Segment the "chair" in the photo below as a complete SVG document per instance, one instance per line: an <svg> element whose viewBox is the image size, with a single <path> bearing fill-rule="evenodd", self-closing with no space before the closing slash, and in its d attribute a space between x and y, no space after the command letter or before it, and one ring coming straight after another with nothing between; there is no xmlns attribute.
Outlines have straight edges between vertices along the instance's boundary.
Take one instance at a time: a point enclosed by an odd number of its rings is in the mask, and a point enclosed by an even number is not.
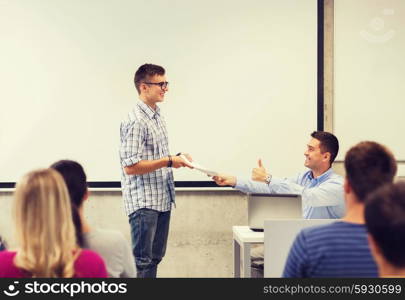
<svg viewBox="0 0 405 300"><path fill-rule="evenodd" d="M304 228L312 226L328 224L337 221L336 219L293 219L287 220L276 219L272 220L265 220L264 225L264 277L281 277L283 272L286 261L292 244L297 234Z"/></svg>

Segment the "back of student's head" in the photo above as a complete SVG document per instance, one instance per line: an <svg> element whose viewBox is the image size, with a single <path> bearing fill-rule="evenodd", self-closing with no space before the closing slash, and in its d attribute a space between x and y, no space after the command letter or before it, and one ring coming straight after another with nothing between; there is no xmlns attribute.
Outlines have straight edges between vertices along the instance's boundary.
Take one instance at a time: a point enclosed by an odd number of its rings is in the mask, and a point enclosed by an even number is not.
<svg viewBox="0 0 405 300"><path fill-rule="evenodd" d="M344 163L346 172L346 177L352 189L360 202L364 202L366 196L377 188L387 183L391 183L393 180L396 173L397 167L395 159L392 153L384 146L375 142L369 141L365 141L359 143L351 148L346 154Z"/></svg>
<svg viewBox="0 0 405 300"><path fill-rule="evenodd" d="M60 173L64 179L72 202L78 207L82 205L85 195L87 192L87 184L86 175L82 166L78 163L74 161L70 160L60 160L51 165L51 168L54 169Z"/></svg>
<svg viewBox="0 0 405 300"><path fill-rule="evenodd" d="M38 277L72 277L74 273L73 265L74 263L74 250L76 247L75 232L72 220L70 201L66 186L63 179L59 173L51 169L43 169L30 172L19 181L16 187L15 193L14 210L16 230L16 236L19 246L15 261L16 266L27 272L27 276Z"/></svg>
<svg viewBox="0 0 405 300"><path fill-rule="evenodd" d="M366 224L368 231L381 251L383 256L390 264L399 268L405 268L405 182L401 181L394 184L388 184L375 191L366 199L365 216Z"/></svg>
<svg viewBox="0 0 405 300"><path fill-rule="evenodd" d="M67 186L70 197L72 204L72 211L73 219L76 229L76 233L77 241L80 246L83 246L82 224L78 210L81 206L83 204L84 198L87 192L87 184L86 175L82 166L78 163L74 161L70 160L61 160L51 165L51 168L59 172L62 176Z"/></svg>

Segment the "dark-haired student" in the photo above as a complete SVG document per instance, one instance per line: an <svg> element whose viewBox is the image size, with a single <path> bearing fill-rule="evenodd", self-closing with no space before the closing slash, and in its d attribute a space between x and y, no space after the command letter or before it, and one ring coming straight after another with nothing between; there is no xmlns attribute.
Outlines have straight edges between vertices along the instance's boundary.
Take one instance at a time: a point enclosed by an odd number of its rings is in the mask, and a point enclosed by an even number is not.
<svg viewBox="0 0 405 300"><path fill-rule="evenodd" d="M0 235L0 251L2 251L6 249L6 245L4 241Z"/></svg>
<svg viewBox="0 0 405 300"><path fill-rule="evenodd" d="M129 244L122 234L117 231L95 228L91 227L84 216L84 203L88 198L88 193L86 175L82 166L77 162L69 160L61 160L50 166L61 174L67 186L70 197L72 208L72 213L76 231L76 238L81 246L92 250L98 253L105 261L109 277L136 277L135 265Z"/></svg>
<svg viewBox="0 0 405 300"><path fill-rule="evenodd" d="M377 264L380 277L405 277L405 185L405 181L399 181L391 185L392 184L388 184L382 187L368 197L366 201L365 218L368 234L370 249Z"/></svg>
<svg viewBox="0 0 405 300"><path fill-rule="evenodd" d="M309 170L299 173L295 176L290 178L274 178L262 165L261 160L259 160L259 166L253 169L251 180L234 176L222 175L213 178L217 184L222 186L229 185L244 192L300 194L302 196L303 214L303 218L308 219L337 219L342 217L345 211L343 196L343 178L332 170L332 165L338 153L339 147L338 139L331 133L320 131L316 131L311 134L311 138L307 145L307 149L304 154L306 158L304 164ZM253 249L252 254L253 261L252 268L254 278L263 276L264 251L262 246Z"/></svg>
<svg viewBox="0 0 405 300"><path fill-rule="evenodd" d="M386 147L374 142L361 142L353 147L347 152L344 163L346 172L344 187L345 198L347 210L344 218L340 221L321 226L316 226L304 229L297 236L290 250L282 277L377 277L377 266L371 254L367 239L367 231L365 225L364 214L365 200L376 188L393 181L397 169L394 156Z"/></svg>
<svg viewBox="0 0 405 300"><path fill-rule="evenodd" d="M337 138L331 133L320 131L312 132L310 141L307 145L307 149L304 154L306 158L304 165L310 170L297 174L295 177L281 179L272 177L262 165L260 159L258 167L253 169L252 176L250 180L234 176L224 175L215 176L213 178L217 184L222 186L229 185L243 192L301 194L303 206L303 218L308 219L334 219L341 218L344 213L343 187L343 178L332 170L332 165L338 153L339 145Z"/></svg>

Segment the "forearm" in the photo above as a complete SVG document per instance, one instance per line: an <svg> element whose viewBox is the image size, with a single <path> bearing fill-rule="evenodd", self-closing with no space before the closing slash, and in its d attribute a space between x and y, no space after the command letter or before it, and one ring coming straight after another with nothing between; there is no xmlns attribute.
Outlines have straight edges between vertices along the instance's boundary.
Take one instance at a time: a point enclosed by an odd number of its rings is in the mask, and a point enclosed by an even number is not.
<svg viewBox="0 0 405 300"><path fill-rule="evenodd" d="M124 168L126 174L129 175L140 175L152 172L158 169L165 167L167 167L169 161L169 157L164 157L157 160L142 160L135 164Z"/></svg>
<svg viewBox="0 0 405 300"><path fill-rule="evenodd" d="M281 179L273 178L269 185L265 183L251 180L247 180L242 178L238 178L235 188L243 192L248 193L246 192L255 193L273 193L296 194L302 194L303 190L303 187L295 183L288 179Z"/></svg>
<svg viewBox="0 0 405 300"><path fill-rule="evenodd" d="M269 185L271 192L279 194L302 194L304 190L304 187L294 182L290 179L284 178L285 179L277 178L272 178L272 179Z"/></svg>
<svg viewBox="0 0 405 300"><path fill-rule="evenodd" d="M245 193L269 193L270 191L269 187L267 184L250 180L238 177L236 181L236 185L233 187Z"/></svg>

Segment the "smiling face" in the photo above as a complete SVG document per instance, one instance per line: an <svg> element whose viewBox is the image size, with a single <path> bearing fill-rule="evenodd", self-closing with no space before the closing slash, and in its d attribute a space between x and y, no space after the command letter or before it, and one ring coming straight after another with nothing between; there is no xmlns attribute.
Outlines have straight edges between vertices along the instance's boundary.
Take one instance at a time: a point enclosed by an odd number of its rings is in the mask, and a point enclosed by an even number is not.
<svg viewBox="0 0 405 300"><path fill-rule="evenodd" d="M143 96L148 102L149 103L154 105L155 104L159 102L163 102L165 94L168 90L168 86L162 83L166 82L166 77L163 75L155 75L151 77L147 81L143 82L140 87L141 91L141 96Z"/></svg>
<svg viewBox="0 0 405 300"><path fill-rule="evenodd" d="M325 163L329 164L330 154L331 153L327 152L322 153L321 149L321 145L320 141L314 138L312 138L309 142L307 146L307 149L304 154L306 158L304 164L307 167L312 170L318 170L323 167Z"/></svg>

